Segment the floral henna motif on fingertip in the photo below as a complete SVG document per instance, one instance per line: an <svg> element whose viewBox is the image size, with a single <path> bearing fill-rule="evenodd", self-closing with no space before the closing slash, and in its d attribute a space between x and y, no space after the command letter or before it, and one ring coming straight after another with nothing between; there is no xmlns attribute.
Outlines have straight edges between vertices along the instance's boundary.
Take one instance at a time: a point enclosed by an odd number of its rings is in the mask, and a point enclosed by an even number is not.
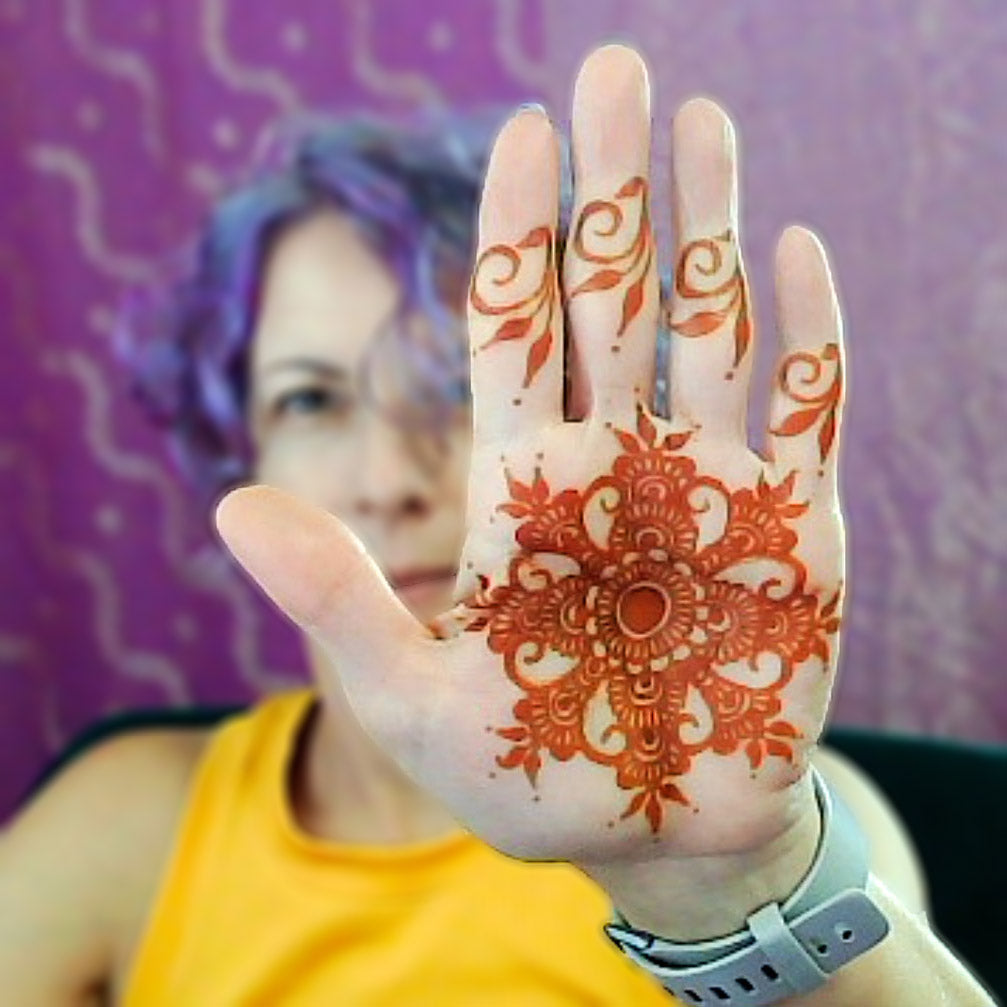
<svg viewBox="0 0 1007 1007"><path fill-rule="evenodd" d="M843 381L842 366L838 343L830 342L817 354L806 351L793 352L783 360L778 373L778 383L782 392L800 407L786 416L777 427L771 428L770 432L778 436L796 436L810 429L820 418L825 417L818 432L819 459L823 465L834 443L836 434L836 414L842 398ZM834 367L831 379L825 389L818 393L801 392L795 386L798 382L806 388L819 385L827 364ZM802 367L807 371L803 376L797 376L795 372Z"/></svg>
<svg viewBox="0 0 1007 1007"><path fill-rule="evenodd" d="M700 338L716 333L730 318L733 326L734 347L733 368L738 367L751 345L753 330L749 307L749 291L735 237L730 229L719 235L690 241L682 250L677 263L675 277L676 307L689 301L716 299L722 302L716 307L706 306L677 321L668 313L667 326L676 333L686 338ZM725 279L721 277L733 254L734 268ZM727 377L734 377L732 370Z"/></svg>
<svg viewBox="0 0 1007 1007"><path fill-rule="evenodd" d="M720 481L699 474L695 462L680 452L692 434L671 432L661 439L647 411L640 407L636 433L614 430L623 450L610 469L584 490L554 491L538 468L527 485L508 473L509 500L497 508L520 522L515 534L520 550L509 563L505 581L492 586L486 577L468 603L467 631L485 631L489 649L502 656L507 676L524 694L513 706L514 723L495 732L512 746L495 760L502 769L522 769L534 787L546 754L562 762L579 755L614 770L617 785L632 794L621 818L644 814L654 835L661 829L667 803L691 804L681 781L700 752L727 755L742 749L754 771L769 755L795 761L792 743L802 735L781 713L780 693L798 665L814 655L829 667L829 635L837 630L839 593L820 610L818 598L806 588L806 570L794 554L798 537L788 524L809 506L793 500L795 473L774 486L761 477L755 489L728 490Z"/></svg>
<svg viewBox="0 0 1007 1007"><path fill-rule="evenodd" d="M530 340L522 387L527 388L547 361L554 344L553 324L557 295L555 260L555 234L551 228L543 226L532 230L514 246L502 243L493 245L483 251L477 259L470 284L469 301L475 311L487 317L503 317L492 336L479 347L481 351L495 344L517 340ZM543 251L541 271L531 292L522 297L494 302L485 289L488 283L497 288L508 288L517 282L526 265L529 252ZM503 263L503 276L489 276L494 266Z"/></svg>
<svg viewBox="0 0 1007 1007"><path fill-rule="evenodd" d="M647 276L653 259L653 237L648 208L648 183L643 177L634 176L617 191L611 200L595 200L586 204L579 215L572 236L571 249L579 259L598 267L569 293L569 300L587 293L612 289L625 280L630 281L623 295L621 318L616 336L621 337L643 306ZM612 253L590 248L590 238L606 241L616 238L626 222L626 215L619 201L636 203L636 225L628 244ZM588 225L592 225L592 232L588 233Z"/></svg>

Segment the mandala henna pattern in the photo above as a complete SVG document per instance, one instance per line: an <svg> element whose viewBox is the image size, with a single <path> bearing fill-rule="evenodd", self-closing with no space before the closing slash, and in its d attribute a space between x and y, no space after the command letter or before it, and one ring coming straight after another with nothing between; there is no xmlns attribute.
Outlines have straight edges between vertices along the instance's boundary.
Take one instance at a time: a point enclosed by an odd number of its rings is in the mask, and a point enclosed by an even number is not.
<svg viewBox="0 0 1007 1007"><path fill-rule="evenodd" d="M633 793L621 817L644 814L654 834L661 828L667 802L691 804L680 782L696 755L706 750L725 755L743 749L754 770L770 755L793 760L792 741L801 735L780 713L780 692L799 664L814 655L829 665L828 635L838 630L838 595L820 609L817 597L806 588L806 569L793 553L798 538L788 524L808 507L793 500L794 475L774 487L761 479L756 488L730 491L719 481L699 474L694 462L680 452L690 435L671 433L660 439L647 411L638 409L637 432L615 431L623 449L608 472L582 491L569 489L554 493L538 469L529 485L508 475L510 499L498 508L520 522L515 535L520 550L509 562L506 580L491 586L486 577L468 603L468 630L485 632L489 649L502 656L506 674L524 693L512 708L516 723L495 730L511 747L496 758L499 767L523 770L534 787L546 755L563 762L579 755L614 770L618 786Z"/></svg>
<svg viewBox="0 0 1007 1007"><path fill-rule="evenodd" d="M771 433L781 436L796 436L808 430L815 422L824 417L818 432L819 456L823 464L834 442L836 430L836 412L842 398L843 376L838 344L830 341L819 354L801 351L790 354L782 361L777 380L783 393L801 407L787 416ZM794 386L797 381L806 388L812 388L820 383L828 365L833 368L832 376L826 388L818 394L798 391ZM796 372L803 368L804 374L798 378Z"/></svg>
<svg viewBox="0 0 1007 1007"><path fill-rule="evenodd" d="M553 321L557 296L555 261L555 235L549 227L540 227L532 230L515 246L496 244L484 250L477 260L470 285L469 298L473 309L482 315L503 317L493 335L479 349L484 349L497 343L515 340L530 340L523 386L527 388L548 358L554 344ZM532 291L515 299L506 297L496 300L488 296L487 287L511 288L526 269L530 253L541 250L541 272L537 273ZM502 267L503 275L491 275Z"/></svg>
<svg viewBox="0 0 1007 1007"><path fill-rule="evenodd" d="M594 291L613 289L627 278L630 282L623 295L621 320L616 335L622 336L643 305L646 278L653 259L653 238L648 209L648 187L645 178L635 176L625 183L616 193L612 200L597 200L587 203L579 215L572 237L571 247L575 255L598 268L570 292L569 299ZM628 244L613 252L591 247L593 238L606 242L617 237L626 222L626 214L619 201L635 205L636 225Z"/></svg>
<svg viewBox="0 0 1007 1007"><path fill-rule="evenodd" d="M675 288L680 304L701 299L720 301L719 305L700 309L677 321L669 317L668 327L680 335L690 338L704 337L718 331L728 319L733 319L734 351L733 366L738 367L752 341L752 323L749 308L748 288L734 236L730 229L717 236L695 240L683 247L676 267ZM723 274L733 258L734 266L725 279Z"/></svg>

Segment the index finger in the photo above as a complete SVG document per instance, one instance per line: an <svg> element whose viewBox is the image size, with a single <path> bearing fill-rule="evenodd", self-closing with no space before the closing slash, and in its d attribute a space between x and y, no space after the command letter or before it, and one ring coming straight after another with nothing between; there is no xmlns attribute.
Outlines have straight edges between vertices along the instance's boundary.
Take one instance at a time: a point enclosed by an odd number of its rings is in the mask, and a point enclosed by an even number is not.
<svg viewBox="0 0 1007 1007"><path fill-rule="evenodd" d="M494 145L486 175L480 211L478 251L470 284L468 308L474 424L474 446L497 442L562 419L563 360L562 323L556 272L556 232L559 198L559 150L551 122L540 109L522 109L505 124Z"/></svg>

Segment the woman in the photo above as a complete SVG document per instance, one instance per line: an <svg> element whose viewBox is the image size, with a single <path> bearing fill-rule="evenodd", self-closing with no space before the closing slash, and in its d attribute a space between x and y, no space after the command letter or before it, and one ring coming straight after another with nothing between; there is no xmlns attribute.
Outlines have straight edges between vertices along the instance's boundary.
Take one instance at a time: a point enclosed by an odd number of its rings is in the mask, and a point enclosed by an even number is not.
<svg viewBox="0 0 1007 1007"><path fill-rule="evenodd" d="M10 1001L29 1007L105 996L128 1004L669 1003L658 982L607 944L600 930L615 905L636 926L684 943L736 931L759 904L785 900L810 868L823 826L807 769L824 716L838 640L843 538L834 496L838 382L803 420L781 381L771 425L775 468L743 447L743 400L752 357L746 288L736 252L733 134L724 114L709 101L689 102L675 119L676 212L681 245L672 311L672 423L650 412L658 293L647 207L648 87L639 57L617 45L596 51L582 67L573 104L577 192L561 287L554 272L558 163L555 135L541 111L523 110L502 129L487 172L469 306L474 413L446 408L459 372L448 325L417 310L434 290L445 304L460 285L450 238L415 270L394 257L416 199L382 216L396 189L388 183L368 219L345 185L336 198L292 199L258 244L237 242L256 309L247 325L221 312L238 344L208 354L193 333L177 381L215 406L211 422L190 411L184 429L205 474L248 433L260 489L236 491L219 508L219 529L235 555L303 629L316 690L274 697L212 733L151 732L106 743L69 768L25 811L0 848L0 973ZM814 759L875 840L873 893L893 928L881 945L793 1004L925 1003L936 988L958 1003L990 1003L914 914L923 899L910 848L889 810L856 770L820 751ZM839 375L839 317L821 248L807 232L791 228L779 245L778 286L786 355L815 353ZM774 515L757 555L741 545L736 517L747 512ZM247 427L232 421L226 392L244 388Z"/></svg>

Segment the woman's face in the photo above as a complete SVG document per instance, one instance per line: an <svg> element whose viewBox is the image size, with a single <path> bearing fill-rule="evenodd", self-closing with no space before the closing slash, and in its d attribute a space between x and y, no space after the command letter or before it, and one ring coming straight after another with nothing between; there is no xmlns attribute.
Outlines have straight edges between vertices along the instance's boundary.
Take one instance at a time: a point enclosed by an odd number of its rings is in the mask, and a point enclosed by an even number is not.
<svg viewBox="0 0 1007 1007"><path fill-rule="evenodd" d="M365 392L362 363L375 338L394 317L401 291L390 272L360 238L351 221L334 210L325 209L287 227L275 241L268 256L251 354L249 417L256 451L255 475L258 480L287 490L336 514L352 528L381 567L402 601L424 621L448 608L463 536L470 419L468 409L459 409L439 448L432 437L417 436L374 404L405 370L400 361L375 359L371 373L377 396ZM415 317L409 324L424 325L426 320Z"/></svg>

